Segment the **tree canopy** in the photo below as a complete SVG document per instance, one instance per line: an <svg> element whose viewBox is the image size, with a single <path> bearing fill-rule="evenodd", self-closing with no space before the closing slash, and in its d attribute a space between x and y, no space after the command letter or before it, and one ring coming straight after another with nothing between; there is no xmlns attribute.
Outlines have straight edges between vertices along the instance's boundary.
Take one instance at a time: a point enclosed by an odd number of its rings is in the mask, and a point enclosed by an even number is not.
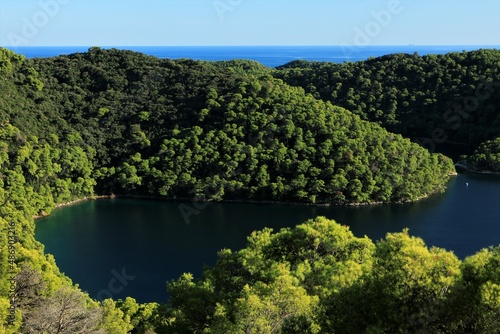
<svg viewBox="0 0 500 334"><path fill-rule="evenodd" d="M498 295L499 272L495 265L499 255L499 248L484 250L462 262L453 253L437 248L428 248L421 239L410 236L408 231L388 234L385 239L374 243L369 239L355 237L349 229L323 217L318 217L292 229L283 229L275 233L268 229L253 233L248 239L247 247L237 252L222 250L216 265L206 270L202 278L196 280L188 273L167 285L171 297L167 313L170 320L167 333L454 333L498 333L500 314Z"/></svg>
<svg viewBox="0 0 500 334"><path fill-rule="evenodd" d="M441 55L394 54L359 62L333 63L294 61L278 68L273 75L291 85L302 87L317 98L348 109L364 119L376 122L392 132L401 134L423 144L428 148L434 148L445 142L457 142L465 144L464 150L471 150L484 141L493 139L500 136L500 115L498 111L500 100L500 50L494 49L481 49L476 51L455 52Z"/></svg>
<svg viewBox="0 0 500 334"><path fill-rule="evenodd" d="M91 176L97 183L95 191L100 194L158 195L170 197L210 200L256 200L335 204L410 201L444 190L448 174L455 172L450 159L438 154L432 154L398 135L391 134L376 124L365 121L343 108L318 100L300 88L293 88L272 77L269 69L250 61L237 61L214 63L180 60L159 59L132 52L91 48L88 52L46 59L20 60L7 77L7 87L21 102L11 105L4 117L27 135L33 135L48 141L70 142L88 154ZM42 84L32 84L36 79Z"/></svg>

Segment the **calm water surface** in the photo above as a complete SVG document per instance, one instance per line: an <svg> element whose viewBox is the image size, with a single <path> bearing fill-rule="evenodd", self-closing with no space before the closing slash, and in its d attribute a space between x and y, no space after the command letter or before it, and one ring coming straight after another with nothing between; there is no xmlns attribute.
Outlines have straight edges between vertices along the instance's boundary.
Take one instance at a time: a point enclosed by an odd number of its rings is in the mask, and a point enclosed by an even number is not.
<svg viewBox="0 0 500 334"><path fill-rule="evenodd" d="M186 271L198 276L202 273L203 265L214 265L217 251L224 248L239 249L245 246L246 238L252 231L272 226L275 230L284 227L292 227L316 216L325 216L350 227L356 236L366 235L375 240L383 238L387 232L397 232L406 227L410 228L410 234L422 237L429 246L437 246L452 250L462 259L485 247L500 244L500 176L462 174L451 179L447 192L413 204L354 208L243 204L228 203L208 205L197 214L191 215L187 224L179 208L180 203L124 199L91 201L60 209L49 217L37 221L36 238L45 245L45 251L54 255L60 269L95 298L108 297L110 289L114 298L135 297L139 302L167 301L166 281L174 279ZM115 279L113 289L109 288L109 282L121 271L135 279L124 280L124 287ZM192 203L183 203L194 208Z"/></svg>

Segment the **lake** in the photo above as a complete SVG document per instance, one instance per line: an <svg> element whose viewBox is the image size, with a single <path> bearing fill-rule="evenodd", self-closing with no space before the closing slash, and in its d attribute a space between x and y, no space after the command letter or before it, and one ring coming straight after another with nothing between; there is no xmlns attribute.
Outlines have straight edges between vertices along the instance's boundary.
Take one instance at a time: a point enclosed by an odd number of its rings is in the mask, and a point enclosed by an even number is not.
<svg viewBox="0 0 500 334"><path fill-rule="evenodd" d="M217 251L224 248L237 250L245 246L246 238L252 231L272 226L275 230L285 227L292 227L316 216L325 216L350 227L356 236L366 235L375 240L383 238L387 232L398 232L408 226L411 235L422 237L428 245L446 248L463 258L491 245L500 245L500 176L492 175L460 174L450 179L447 192L412 204L386 205L370 207L328 207L231 203L195 204L188 202L177 202L125 199L105 199L85 202L56 210L51 216L37 220L36 238L45 245L45 252L54 255L59 268L93 297L100 299L112 296L116 299L131 296L142 302L158 301L163 302L167 300L166 281L175 279L185 272L191 272L198 278L205 265L213 265L217 257Z"/></svg>

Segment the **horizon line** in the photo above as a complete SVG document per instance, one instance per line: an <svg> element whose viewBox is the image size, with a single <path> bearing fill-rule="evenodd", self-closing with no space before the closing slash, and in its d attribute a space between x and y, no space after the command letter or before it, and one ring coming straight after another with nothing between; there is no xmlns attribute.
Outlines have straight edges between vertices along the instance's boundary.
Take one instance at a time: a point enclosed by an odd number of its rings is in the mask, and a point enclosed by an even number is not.
<svg viewBox="0 0 500 334"><path fill-rule="evenodd" d="M99 47L103 48L114 47L351 47L360 48L397 46L399 47L408 46L431 47L471 47L500 47L500 44L378 44L362 46L343 44L333 45L330 45L31 45L9 46L0 45L0 47L7 48L43 47Z"/></svg>

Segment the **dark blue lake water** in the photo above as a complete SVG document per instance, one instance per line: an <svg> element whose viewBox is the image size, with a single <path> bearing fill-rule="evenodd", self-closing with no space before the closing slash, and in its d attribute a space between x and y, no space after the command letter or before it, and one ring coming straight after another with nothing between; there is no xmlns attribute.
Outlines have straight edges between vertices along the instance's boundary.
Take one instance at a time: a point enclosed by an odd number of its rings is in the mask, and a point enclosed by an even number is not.
<svg viewBox="0 0 500 334"><path fill-rule="evenodd" d="M239 249L245 246L247 236L253 231L269 226L277 230L283 227L292 227L316 216L325 216L350 227L357 237L366 235L375 240L381 239L389 232L398 232L407 227L412 235L422 237L427 245L441 247L454 251L461 259L486 247L500 244L500 176L486 175L460 174L450 180L447 192L413 204L366 207L327 207L243 204L228 203L208 205L186 220L179 209L180 203L196 209L192 203L184 203L123 199L91 201L60 209L50 216L37 221L36 238L45 245L45 251L54 255L59 268L95 298L110 297L108 283L118 273L136 277L116 293L111 293L114 298L133 297L142 302L167 300L165 283L187 271L200 276L204 265L214 265L217 251L224 248Z"/></svg>

